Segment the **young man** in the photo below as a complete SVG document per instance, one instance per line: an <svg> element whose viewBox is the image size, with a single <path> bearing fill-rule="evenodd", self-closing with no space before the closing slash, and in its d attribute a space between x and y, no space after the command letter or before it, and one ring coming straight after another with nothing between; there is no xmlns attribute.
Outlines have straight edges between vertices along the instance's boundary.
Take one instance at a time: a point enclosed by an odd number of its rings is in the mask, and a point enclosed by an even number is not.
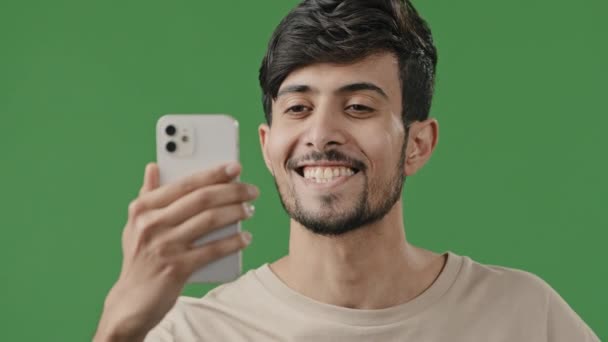
<svg viewBox="0 0 608 342"><path fill-rule="evenodd" d="M123 238L124 260L121 275L108 296L96 337L98 341L453 341L599 341L595 335L551 287L531 273L481 264L450 252L438 254L414 246L406 240L402 213L401 192L406 177L415 174L430 158L438 138L438 123L429 116L437 57L429 29L408 0L305 0L282 21L272 38L259 74L267 123L260 126L259 135L266 166L274 176L284 209L291 215L289 255L248 272L236 281L216 288L202 298L178 298L187 277L197 268L246 246L252 237L247 232L203 247L191 247L194 240L216 228L251 216L253 209L247 203L257 197L257 189L250 185L229 182L241 171L239 165L226 165L197 174L178 184L158 187L158 169L153 163L147 166L140 196L131 203Z"/></svg>

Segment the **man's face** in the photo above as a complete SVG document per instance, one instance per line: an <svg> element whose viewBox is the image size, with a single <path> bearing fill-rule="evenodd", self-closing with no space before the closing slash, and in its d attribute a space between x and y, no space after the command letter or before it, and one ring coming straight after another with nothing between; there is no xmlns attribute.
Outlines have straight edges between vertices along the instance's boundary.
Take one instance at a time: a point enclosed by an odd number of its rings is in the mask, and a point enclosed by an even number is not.
<svg viewBox="0 0 608 342"><path fill-rule="evenodd" d="M405 134L401 116L401 91L397 59L391 54L387 53L368 57L351 65L316 64L298 69L289 74L279 89L279 94L272 107L273 119L271 129L266 125L260 126L260 137L266 163L274 176L283 206L292 218L315 233L326 235L339 235L381 219L393 207L400 197L404 178Z"/></svg>

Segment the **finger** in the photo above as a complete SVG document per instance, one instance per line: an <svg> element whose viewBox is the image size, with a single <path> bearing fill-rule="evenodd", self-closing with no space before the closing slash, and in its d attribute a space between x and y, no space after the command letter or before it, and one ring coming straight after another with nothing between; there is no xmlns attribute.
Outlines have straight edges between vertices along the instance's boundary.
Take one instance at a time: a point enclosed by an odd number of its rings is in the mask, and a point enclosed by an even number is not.
<svg viewBox="0 0 608 342"><path fill-rule="evenodd" d="M258 188L250 184L238 183L231 183L227 184L217 184L198 189L180 198L165 208L160 210L160 214L165 215L167 225L176 226L196 215L209 209L228 205L251 201L255 199L259 194Z"/></svg>
<svg viewBox="0 0 608 342"><path fill-rule="evenodd" d="M158 167L156 163L148 163L145 168L143 184L140 190L140 195L146 193L155 189L159 186L159 176Z"/></svg>
<svg viewBox="0 0 608 342"><path fill-rule="evenodd" d="M193 242L215 230L248 218L252 217L254 210L253 205L246 203L239 203L215 208L204 211L167 232L171 241L180 241L180 243L188 245L192 244Z"/></svg>
<svg viewBox="0 0 608 342"><path fill-rule="evenodd" d="M222 239L217 240L192 249L182 255L183 261L186 266L186 268L190 274L197 269L225 256L232 254L244 248L250 244L252 236L249 232L244 231Z"/></svg>
<svg viewBox="0 0 608 342"><path fill-rule="evenodd" d="M251 217L254 211L254 206L247 202L257 196L257 188L243 183L229 183L216 185L200 189L185 196L189 197L189 203L184 201L184 197L165 208L148 210L140 215L134 215L132 219L132 225L142 239L150 240L157 235L166 234L164 239L184 245L190 245L194 239L198 238L214 230ZM205 192L208 188L207 196L201 197L194 196L198 192ZM255 193L251 192L252 187Z"/></svg>
<svg viewBox="0 0 608 342"><path fill-rule="evenodd" d="M202 187L220 183L227 183L231 181L240 173L241 169L240 165L236 162L232 162L219 165L209 169L196 173L176 182L164 185L154 190L144 194L139 200L140 206L146 209L152 209L165 207L184 195Z"/></svg>

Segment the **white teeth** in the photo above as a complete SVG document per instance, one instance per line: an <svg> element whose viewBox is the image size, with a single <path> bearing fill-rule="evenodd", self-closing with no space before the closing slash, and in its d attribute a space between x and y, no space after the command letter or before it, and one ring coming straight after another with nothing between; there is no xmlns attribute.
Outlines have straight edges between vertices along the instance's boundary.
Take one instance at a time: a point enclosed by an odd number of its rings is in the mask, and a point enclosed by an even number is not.
<svg viewBox="0 0 608 342"><path fill-rule="evenodd" d="M324 173L322 168L318 168L315 170L315 174L314 177L318 179L319 179L324 177Z"/></svg>
<svg viewBox="0 0 608 342"><path fill-rule="evenodd" d="M340 166L338 167L305 167L303 171L304 177L307 179L313 180L318 183L325 183L333 180L334 178L343 176L344 177L351 176L355 173L351 168L345 167Z"/></svg>

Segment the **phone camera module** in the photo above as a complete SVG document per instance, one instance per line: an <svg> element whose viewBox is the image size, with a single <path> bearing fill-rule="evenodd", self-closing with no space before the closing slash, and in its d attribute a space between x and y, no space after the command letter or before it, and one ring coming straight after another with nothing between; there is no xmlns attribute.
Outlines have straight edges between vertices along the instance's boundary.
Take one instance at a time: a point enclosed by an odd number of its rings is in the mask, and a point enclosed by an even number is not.
<svg viewBox="0 0 608 342"><path fill-rule="evenodd" d="M177 147L176 143L171 141L166 144L166 150L171 153L175 152L177 148Z"/></svg>
<svg viewBox="0 0 608 342"><path fill-rule="evenodd" d="M172 136L177 132L176 127L172 125L170 125L166 127L165 131L167 135Z"/></svg>

